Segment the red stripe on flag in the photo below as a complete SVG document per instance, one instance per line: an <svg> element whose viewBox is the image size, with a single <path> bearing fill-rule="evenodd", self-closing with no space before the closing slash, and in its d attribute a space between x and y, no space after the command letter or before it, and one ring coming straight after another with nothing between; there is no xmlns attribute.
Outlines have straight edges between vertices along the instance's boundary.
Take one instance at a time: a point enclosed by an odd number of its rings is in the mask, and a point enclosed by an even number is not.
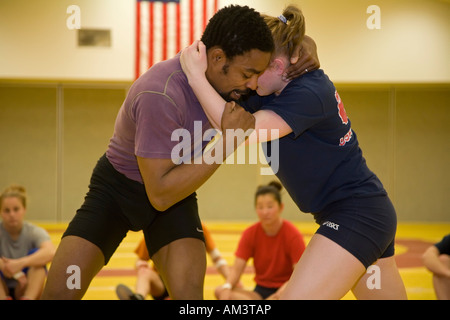
<svg viewBox="0 0 450 320"><path fill-rule="evenodd" d="M180 5L177 5L176 8L176 35L177 39L176 44L176 51L177 53L181 51L181 16Z"/></svg>
<svg viewBox="0 0 450 320"><path fill-rule="evenodd" d="M189 29L190 27L190 33L189 44L193 43L194 39L194 0L188 0L190 1L189 10L189 18L190 24Z"/></svg>
<svg viewBox="0 0 450 320"><path fill-rule="evenodd" d="M159 61L168 59L173 55L181 51L184 46L188 46L200 35L207 24L212 12L217 12L219 4L219 0L180 0L180 2L164 2L156 0L152 1L136 1L136 36L135 57L136 61L134 73L136 78Z"/></svg>
<svg viewBox="0 0 450 320"><path fill-rule="evenodd" d="M167 60L167 49L168 51L167 45L168 47L167 40L168 35L167 32L167 3L163 3L163 9L162 7L163 13L163 20L162 25L163 29L162 34L163 32L162 45L162 60Z"/></svg>
<svg viewBox="0 0 450 320"><path fill-rule="evenodd" d="M203 24L202 29L203 27L202 31L203 30L205 29L207 24L208 8L208 0L203 0Z"/></svg>
<svg viewBox="0 0 450 320"><path fill-rule="evenodd" d="M154 54L154 46L153 42L154 36L154 18L153 20L154 14L154 3L150 1L149 6L149 37L148 52L149 50L148 56L149 66L153 66Z"/></svg>
<svg viewBox="0 0 450 320"><path fill-rule="evenodd" d="M140 72L140 47L141 45L140 36L141 16L140 3L138 0L136 3L136 44L135 51L136 49L135 56L135 60L136 58L135 65L135 79L139 78Z"/></svg>

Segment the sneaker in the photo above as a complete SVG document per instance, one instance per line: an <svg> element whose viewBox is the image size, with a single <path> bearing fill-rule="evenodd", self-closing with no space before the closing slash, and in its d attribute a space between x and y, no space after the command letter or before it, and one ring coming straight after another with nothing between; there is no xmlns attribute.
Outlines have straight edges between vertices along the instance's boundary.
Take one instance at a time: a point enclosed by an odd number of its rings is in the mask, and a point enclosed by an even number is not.
<svg viewBox="0 0 450 320"><path fill-rule="evenodd" d="M142 295L131 292L133 291L125 285L121 284L119 284L116 288L116 293L120 301L121 300L144 300L144 298Z"/></svg>

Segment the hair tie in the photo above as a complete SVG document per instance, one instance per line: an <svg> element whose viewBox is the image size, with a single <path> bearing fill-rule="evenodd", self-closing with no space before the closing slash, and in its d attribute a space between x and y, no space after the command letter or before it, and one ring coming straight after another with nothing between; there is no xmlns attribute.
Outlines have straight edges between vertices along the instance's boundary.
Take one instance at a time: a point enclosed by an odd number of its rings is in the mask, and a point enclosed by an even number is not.
<svg viewBox="0 0 450 320"><path fill-rule="evenodd" d="M285 24L287 24L287 20L285 16L283 15L281 15L277 18Z"/></svg>

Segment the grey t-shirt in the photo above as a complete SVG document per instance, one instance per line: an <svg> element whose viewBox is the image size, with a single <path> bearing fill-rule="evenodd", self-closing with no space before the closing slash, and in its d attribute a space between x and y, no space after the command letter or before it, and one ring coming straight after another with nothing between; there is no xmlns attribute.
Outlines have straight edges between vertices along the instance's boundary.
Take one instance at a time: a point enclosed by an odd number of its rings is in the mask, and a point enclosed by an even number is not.
<svg viewBox="0 0 450 320"><path fill-rule="evenodd" d="M2 222L0 222L0 256L7 258L16 259L23 257L29 254L31 250L39 248L42 242L50 240L49 234L42 228L32 224L28 222L24 222L21 233L17 240L13 240L10 235L5 229Z"/></svg>
<svg viewBox="0 0 450 320"><path fill-rule="evenodd" d="M10 235L5 229L2 222L0 222L0 256L5 258L16 259L23 257L32 253L32 250L39 249L42 243L50 240L49 234L42 228L25 221L20 234L16 240L13 240ZM4 280L8 288L15 288L17 281L14 279L10 278Z"/></svg>

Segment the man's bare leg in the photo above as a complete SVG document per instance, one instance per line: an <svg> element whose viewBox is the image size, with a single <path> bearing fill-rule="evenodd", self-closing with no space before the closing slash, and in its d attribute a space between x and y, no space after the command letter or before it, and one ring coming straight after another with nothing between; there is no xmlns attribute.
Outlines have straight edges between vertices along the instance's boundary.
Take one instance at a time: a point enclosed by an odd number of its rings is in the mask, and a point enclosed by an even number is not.
<svg viewBox="0 0 450 320"><path fill-rule="evenodd" d="M192 238L185 238L176 240L163 247L156 253L152 257L152 258L165 284L171 298L177 300L203 300L203 291L204 279L206 271L206 252L204 242L198 239Z"/></svg>
<svg viewBox="0 0 450 320"><path fill-rule="evenodd" d="M62 239L52 262L48 275L47 282L42 295L41 299L50 300L72 300L81 299L87 290L94 276L100 271L104 264L104 256L100 249L92 243L82 238L75 236L67 236ZM68 283L68 279L74 272L69 266L79 267L80 283L80 288L69 288Z"/></svg>

